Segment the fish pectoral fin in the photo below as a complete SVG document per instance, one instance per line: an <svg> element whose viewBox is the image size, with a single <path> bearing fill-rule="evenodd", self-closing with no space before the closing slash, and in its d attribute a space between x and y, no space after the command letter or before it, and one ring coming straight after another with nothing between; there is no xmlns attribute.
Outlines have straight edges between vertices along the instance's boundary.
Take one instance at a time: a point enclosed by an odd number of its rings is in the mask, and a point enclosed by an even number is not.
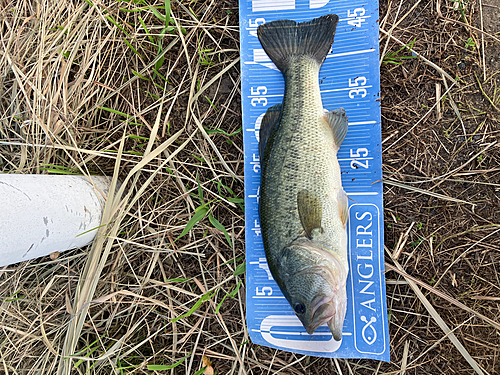
<svg viewBox="0 0 500 375"><path fill-rule="evenodd" d="M327 113L323 116L326 121L330 126L332 130L335 144L338 149L345 138L347 134L348 128L348 118L345 112L344 108L340 108L333 111Z"/></svg>
<svg viewBox="0 0 500 375"><path fill-rule="evenodd" d="M278 126L281 114L282 104L276 104L268 109L262 120L259 133L259 150L260 160L263 160L265 148L272 134L274 133Z"/></svg>
<svg viewBox="0 0 500 375"><path fill-rule="evenodd" d="M338 194L338 202L339 212L342 223L344 225L344 229L347 225L348 215L348 199L349 199L347 195L343 189L341 189Z"/></svg>
<svg viewBox="0 0 500 375"><path fill-rule="evenodd" d="M314 234L321 233L323 232L321 225L322 215L322 205L319 197L304 189L298 192L297 197L297 204L299 216L302 226L306 233L309 239L313 239Z"/></svg>

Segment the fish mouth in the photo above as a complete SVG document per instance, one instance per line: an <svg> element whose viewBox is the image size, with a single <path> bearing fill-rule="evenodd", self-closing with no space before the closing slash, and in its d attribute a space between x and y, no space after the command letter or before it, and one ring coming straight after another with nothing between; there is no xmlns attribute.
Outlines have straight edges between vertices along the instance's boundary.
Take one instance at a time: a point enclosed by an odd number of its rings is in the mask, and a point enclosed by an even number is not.
<svg viewBox="0 0 500 375"><path fill-rule="evenodd" d="M332 299L328 297L324 296L316 296L312 303L311 320L309 324L305 328L308 334L312 335L316 330L320 326L332 320L335 315L336 311L335 307L332 304Z"/></svg>
<svg viewBox="0 0 500 375"><path fill-rule="evenodd" d="M301 320L308 334L312 335L318 327L326 323L332 333L333 337L336 341L341 341L343 325L347 306L346 283L348 270L339 256L335 253L330 251L324 246L319 243L313 243L308 239L299 239L293 242L297 245L317 254L325 260L317 264L304 267L297 273L301 275L312 274L322 277L330 287L322 293L315 296L310 304L310 313L300 319Z"/></svg>
<svg viewBox="0 0 500 375"><path fill-rule="evenodd" d="M347 299L345 287L345 271L341 264L337 263L338 269L334 271L328 267L320 266L312 267L307 270L307 273L317 273L322 271L323 275L328 279L328 283L331 287L331 292L326 295L319 295L314 298L310 304L311 308L310 317L308 324L303 324L308 334L312 335L320 325L327 323L329 328L332 333L333 337L336 341L340 341L342 337L342 333L343 323L346 311L347 303Z"/></svg>
<svg viewBox="0 0 500 375"><path fill-rule="evenodd" d="M342 289L331 298L322 296L318 296L313 300L311 318L310 323L304 326L308 334L312 335L320 325L327 323L335 341L340 341L342 337L343 324L347 308L346 291Z"/></svg>
<svg viewBox="0 0 500 375"><path fill-rule="evenodd" d="M334 298L332 302L335 305L336 311L328 323L329 328L332 333L333 337L336 341L340 341L342 338L342 334L344 319L346 314L347 306L347 297L345 288L339 290L339 292Z"/></svg>

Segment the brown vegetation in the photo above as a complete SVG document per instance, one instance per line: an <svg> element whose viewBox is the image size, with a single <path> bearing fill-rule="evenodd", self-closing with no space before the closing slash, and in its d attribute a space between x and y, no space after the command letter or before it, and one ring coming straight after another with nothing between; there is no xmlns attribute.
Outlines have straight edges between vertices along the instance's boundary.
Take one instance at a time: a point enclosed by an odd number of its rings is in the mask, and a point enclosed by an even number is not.
<svg viewBox="0 0 500 375"><path fill-rule="evenodd" d="M381 94L385 192L386 273L391 342L391 364L365 360L335 360L302 356L257 346L249 342L245 324L244 275L239 272L244 261L243 166L240 99L238 5L236 1L172 1L170 13L163 2L88 1L42 2L25 0L0 3L0 170L5 173L55 173L106 174L123 183L108 200L96 241L90 246L61 253L57 259L44 258L0 268L0 374L125 374L154 373L154 365L177 366L167 372L192 375L210 363L218 374L464 374L499 374L500 365L500 250L500 181L499 138L500 126L500 5L497 0L434 0L382 1L380 5Z"/></svg>

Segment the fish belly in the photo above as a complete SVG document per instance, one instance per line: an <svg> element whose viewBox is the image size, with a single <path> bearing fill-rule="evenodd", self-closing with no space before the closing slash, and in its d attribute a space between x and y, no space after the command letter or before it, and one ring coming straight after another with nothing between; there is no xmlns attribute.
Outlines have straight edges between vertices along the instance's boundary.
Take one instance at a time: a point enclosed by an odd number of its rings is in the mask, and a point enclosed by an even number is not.
<svg viewBox="0 0 500 375"><path fill-rule="evenodd" d="M319 88L319 63L305 56L294 59L285 75L285 94L281 119L274 138L266 147L261 186L261 223L266 254L271 268L276 267L281 253L285 247L290 245L298 237L305 236L299 216L297 205L297 193L304 189L318 197L321 201L323 213L321 222L323 231L320 241L340 258L347 269L347 237L345 227L341 220L338 196L342 189L340 168L337 158L338 147L335 143L332 130L325 118Z"/></svg>

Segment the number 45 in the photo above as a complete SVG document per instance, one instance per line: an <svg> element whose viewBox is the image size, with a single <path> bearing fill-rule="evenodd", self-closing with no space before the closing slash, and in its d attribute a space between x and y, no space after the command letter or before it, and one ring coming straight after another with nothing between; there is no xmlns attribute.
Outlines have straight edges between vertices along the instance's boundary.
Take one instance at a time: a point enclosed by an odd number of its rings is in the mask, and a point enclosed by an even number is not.
<svg viewBox="0 0 500 375"><path fill-rule="evenodd" d="M362 17L365 13L366 12L364 8L357 8L351 13L350 9L349 11L348 9L347 16L350 17L354 17L354 19L351 19L347 21L348 24L357 28L361 27L363 22L366 21L366 18L362 18Z"/></svg>

